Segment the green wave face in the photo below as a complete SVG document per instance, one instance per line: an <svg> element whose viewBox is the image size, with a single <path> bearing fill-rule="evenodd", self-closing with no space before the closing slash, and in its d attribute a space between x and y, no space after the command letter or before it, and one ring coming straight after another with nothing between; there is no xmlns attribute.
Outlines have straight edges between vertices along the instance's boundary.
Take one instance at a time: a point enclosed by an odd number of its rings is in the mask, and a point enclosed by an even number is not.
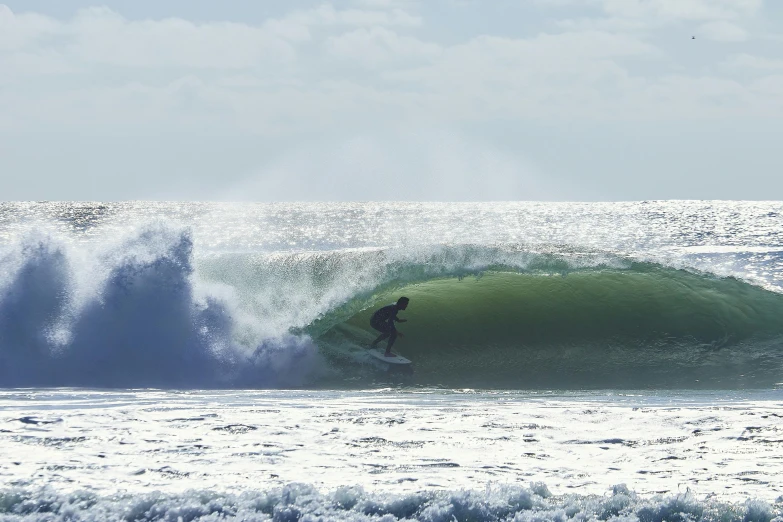
<svg viewBox="0 0 783 522"><path fill-rule="evenodd" d="M629 270L605 270L578 272L556 276L492 272L479 277L434 279L382 292L363 310L342 321L338 312L332 315L336 323L317 338L317 343L330 355L334 365L352 380L382 382L384 377L357 371L355 360L344 356L368 344L376 335L368 323L374 309L407 295L411 305L398 316L409 320L397 326L405 336L397 341L395 349L414 361L414 371L406 383L433 386L501 388L706 387L746 387L769 386L783 379L783 296L733 279L723 279L640 263ZM342 310L355 310L358 302L348 303Z"/></svg>

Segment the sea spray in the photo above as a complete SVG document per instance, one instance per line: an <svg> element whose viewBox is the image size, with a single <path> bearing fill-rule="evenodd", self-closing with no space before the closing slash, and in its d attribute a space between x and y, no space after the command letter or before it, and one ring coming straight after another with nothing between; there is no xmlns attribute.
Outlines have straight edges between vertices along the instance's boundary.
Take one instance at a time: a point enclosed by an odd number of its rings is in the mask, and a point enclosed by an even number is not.
<svg viewBox="0 0 783 522"><path fill-rule="evenodd" d="M181 388L241 386L258 387L301 386L321 368L316 346L305 336L296 337L288 334L258 340L255 345L240 345L233 337L234 321L225 302L209 295L195 300L193 291L192 238L187 231L173 232L165 227L153 227L119 245L114 252L105 252L93 272L94 292L81 292L72 289L79 278L61 249L44 241L20 249L24 261L9 278L0 297L0 386L21 386L177 387Z"/></svg>

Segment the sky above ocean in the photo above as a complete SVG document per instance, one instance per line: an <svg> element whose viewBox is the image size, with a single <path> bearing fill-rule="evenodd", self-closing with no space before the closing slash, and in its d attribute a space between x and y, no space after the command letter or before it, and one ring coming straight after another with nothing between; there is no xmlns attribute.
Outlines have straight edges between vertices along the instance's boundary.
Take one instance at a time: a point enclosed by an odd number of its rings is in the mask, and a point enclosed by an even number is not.
<svg viewBox="0 0 783 522"><path fill-rule="evenodd" d="M509 200L782 199L783 183L777 175L783 165L778 149L783 129L783 4L770 0L549 0L484 2L467 0L355 0L274 2L7 0L0 7L0 169L4 200L117 200L140 199L284 201L419 200Z"/></svg>

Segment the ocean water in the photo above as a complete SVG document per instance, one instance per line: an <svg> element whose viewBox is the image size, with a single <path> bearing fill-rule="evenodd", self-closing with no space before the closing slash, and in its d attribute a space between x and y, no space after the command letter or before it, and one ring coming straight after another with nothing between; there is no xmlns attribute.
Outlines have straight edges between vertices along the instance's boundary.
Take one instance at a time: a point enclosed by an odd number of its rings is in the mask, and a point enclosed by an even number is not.
<svg viewBox="0 0 783 522"><path fill-rule="evenodd" d="M0 213L0 520L418 520L427 521L706 520L783 521L783 204L772 202L676 202L616 203L352 203L316 204L124 203L2 203ZM411 298L396 350L415 362L408 371L391 371L362 349L375 337L367 323L373 310L402 296Z"/></svg>

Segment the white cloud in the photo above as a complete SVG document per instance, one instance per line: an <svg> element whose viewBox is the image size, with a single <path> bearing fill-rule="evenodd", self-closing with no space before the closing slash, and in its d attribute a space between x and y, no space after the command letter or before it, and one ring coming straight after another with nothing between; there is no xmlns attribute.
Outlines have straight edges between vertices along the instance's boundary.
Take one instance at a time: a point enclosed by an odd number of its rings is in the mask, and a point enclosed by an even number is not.
<svg viewBox="0 0 783 522"><path fill-rule="evenodd" d="M602 6L604 16L596 16L573 19L563 19L555 22L555 26L566 31L593 31L623 32L639 36L663 30L668 26L693 24L697 27L688 34L697 34L710 40L728 42L740 42L748 39L748 32L746 28L759 23L763 8L763 0L595 0ZM539 0L548 5L553 0ZM584 5L574 1L574 5Z"/></svg>
<svg viewBox="0 0 783 522"><path fill-rule="evenodd" d="M405 168L411 185L420 181L420 189L399 193L410 200L427 193L446 199L567 197L556 183L548 184L523 158L502 153L490 146L472 146L475 136L499 136L505 151L514 150L517 138L535 130L530 121L564 129L583 121L589 129L664 123L675 133L691 122L716 121L728 127L737 121L783 118L783 54L757 36L780 22L759 0L531 0L504 3L504 12L479 0L456 6L456 0L427 4L403 0L344 0L334 5L317 1L306 7L253 23L226 7L237 22L193 21L183 6L181 18L133 19L106 8L91 8L62 19L31 13L16 13L0 4L0 131L15 136L29 135L28 148L46 147L44 132L84 136L116 135L161 136L161 149L169 147L166 136L239 136L285 153L264 165L237 197L261 198L290 197L296 183L309 183L310 193L333 199L391 197L374 184L374 175L391 177ZM413 129L446 129L445 133L421 133L386 144L382 129L396 129L403 135ZM725 56L727 47L708 40L743 41L742 54ZM219 165L228 151L202 151ZM493 189L469 185L484 176ZM299 146L311 136L324 145ZM343 189L351 184L362 188L349 196ZM699 34L698 42L683 44L691 34ZM251 146L257 159L271 157ZM618 151L618 164L631 161ZM89 154L87 144L78 159Z"/></svg>
<svg viewBox="0 0 783 522"><path fill-rule="evenodd" d="M30 76L61 75L79 73L79 67L63 60L61 55L49 49L32 52L21 51L13 53L6 56L0 55L0 83L11 84L17 82L21 78Z"/></svg>
<svg viewBox="0 0 783 522"><path fill-rule="evenodd" d="M754 69L764 71L768 71L783 70L783 59L773 59L746 54L736 54L730 56L724 63L724 65L735 68Z"/></svg>
<svg viewBox="0 0 783 522"><path fill-rule="evenodd" d="M422 24L421 18L411 14L404 10L396 8L387 10L365 9L348 9L340 10L336 9L330 4L324 4L316 8L295 11L286 16L285 20L309 26L328 26L333 25L356 26L399 26L416 27Z"/></svg>
<svg viewBox="0 0 783 522"><path fill-rule="evenodd" d="M412 112L428 114L434 120L483 120L495 118L612 117L611 107L620 106L641 80L632 78L615 60L639 56L654 56L658 52L654 47L627 36L593 32L582 33L544 34L528 39L513 39L493 37L478 37L466 43L444 49L442 55L430 65L404 71L388 72L385 76L394 81L402 83L419 97L408 100Z"/></svg>
<svg viewBox="0 0 783 522"><path fill-rule="evenodd" d="M296 52L290 43L264 28L229 22L216 22L197 24L180 19L129 21L107 8L92 8L78 12L76 17L63 27L63 32L70 36L69 42L64 46L65 52L85 62L134 67L165 67L222 68L231 69L252 67L267 62L282 62L292 60Z"/></svg>
<svg viewBox="0 0 783 522"><path fill-rule="evenodd" d="M696 77L680 76L669 76L659 79L648 85L643 94L650 100L656 102L659 107L670 106L673 111L687 111L697 107L704 109L718 109L726 107L737 107L743 98L745 91L744 85L736 81L705 76Z"/></svg>
<svg viewBox="0 0 783 522"><path fill-rule="evenodd" d="M272 19L265 22L263 26L265 30L288 41L297 43L310 41L311 37L311 32L308 26L288 19Z"/></svg>
<svg viewBox="0 0 783 522"><path fill-rule="evenodd" d="M60 24L53 19L33 13L26 13L16 14L6 5L0 3L0 51L8 51L22 49L34 43L43 38L56 34L60 29Z"/></svg>
<svg viewBox="0 0 783 522"><path fill-rule="evenodd" d="M184 19L130 20L106 8L87 9L64 21L33 14L16 14L0 8L4 52L0 52L0 82L4 87L0 112L14 116L0 122L7 129L58 124L66 127L132 125L182 129L195 125L270 134L323 131L334 125L361 125L365 122L419 121L457 123L514 119L562 119L701 118L747 110L762 112L759 107L782 97L769 88L739 77L738 67L762 69L761 61L751 65L749 57L736 57L717 70L725 75L677 76L678 59L660 51L642 18L607 18L604 26L586 20L558 25L563 32L511 37L486 34L450 43L422 40L421 19L395 7L339 10L326 3L254 25L223 22L195 23ZM726 19L703 21L706 37L737 40L742 29ZM627 5L664 12L673 6L662 0L631 1ZM36 74L60 74L68 78L60 83L24 78ZM717 17L731 6L725 1L707 2ZM739 1L733 13L750 13L755 3ZM688 2L692 17L705 2Z"/></svg>
<svg viewBox="0 0 783 522"><path fill-rule="evenodd" d="M531 0L534 4L544 7L571 7L575 6L580 7L589 7L600 6L604 0Z"/></svg>
<svg viewBox="0 0 783 522"><path fill-rule="evenodd" d="M441 47L436 44L425 42L410 36L402 36L391 30L380 27L374 27L369 29L361 28L328 39L326 43L330 52L337 57L354 61L370 67L384 67L395 62L399 65L411 66L422 60L432 59L441 53Z"/></svg>
<svg viewBox="0 0 783 522"><path fill-rule="evenodd" d="M645 29L650 26L650 21L632 18L606 17L604 18L591 18L569 19L559 20L555 22L556 27L571 32L599 31L602 32L637 32Z"/></svg>
<svg viewBox="0 0 783 522"><path fill-rule="evenodd" d="M232 22L217 22L196 23L180 18L130 20L105 6L80 10L71 20L60 20L32 13L15 13L0 3L0 50L4 50L0 63L11 73L52 72L99 64L127 67L150 68L168 67L226 69L246 69L265 65L288 63L296 57L296 45L310 41L312 37L310 29L314 27L380 27L393 26L414 27L421 24L421 19L400 9L380 10L336 9L328 3L311 9L296 11L280 19L271 19L258 26ZM414 45L414 41L401 39L398 44L402 49Z"/></svg>
<svg viewBox="0 0 783 522"><path fill-rule="evenodd" d="M0 10L0 47L7 50L0 58L7 67L15 64L21 69L44 65L43 57L47 57L54 70L99 64L130 67L167 67L232 69L253 67L265 63L286 62L295 56L295 48L281 34L277 27L267 28L235 23L217 22L198 24L186 20L173 18L160 20L131 21L106 8L91 8L80 11L70 20L62 21L33 14L14 15L5 5Z"/></svg>
<svg viewBox="0 0 783 522"><path fill-rule="evenodd" d="M405 7L412 3L412 0L355 0L356 4L366 8L385 9L389 9L397 7Z"/></svg>
<svg viewBox="0 0 783 522"><path fill-rule="evenodd" d="M747 40L747 32L740 26L724 20L720 20L704 24L700 26L697 32L700 35L711 40L725 42L739 42Z"/></svg>
<svg viewBox="0 0 783 522"><path fill-rule="evenodd" d="M554 71L558 71L589 59L597 59L623 57L655 54L657 51L655 47L631 36L594 31L588 32L570 32L558 34L540 34L532 38L506 38L487 36L478 37L464 44L451 47L450 51L456 55L451 58L458 60L468 57L481 61L498 61L504 64L525 67L533 66Z"/></svg>
<svg viewBox="0 0 783 522"><path fill-rule="evenodd" d="M783 96L780 95L783 93L783 74L775 74L756 79L751 85L752 92L762 95L753 97L753 102L772 102L768 104L764 103L759 105L759 110L762 110L768 116L775 117L779 117L783 115Z"/></svg>
<svg viewBox="0 0 783 522"><path fill-rule="evenodd" d="M733 19L752 16L759 12L763 5L763 0L604 0L604 10L611 15L622 17L647 17L651 16L684 20L708 20Z"/></svg>
<svg viewBox="0 0 783 522"><path fill-rule="evenodd" d="M542 34L529 39L518 39L482 36L444 50L442 58L431 68L421 68L402 75L410 76L415 75L429 82L438 82L443 78L447 84L457 86L456 82L480 83L491 78L503 77L525 79L539 84L547 77L559 76L562 81L572 81L562 74L570 72L589 73L600 62L610 59L643 55L654 55L657 51L655 47L629 36L602 32L573 32L558 34Z"/></svg>

